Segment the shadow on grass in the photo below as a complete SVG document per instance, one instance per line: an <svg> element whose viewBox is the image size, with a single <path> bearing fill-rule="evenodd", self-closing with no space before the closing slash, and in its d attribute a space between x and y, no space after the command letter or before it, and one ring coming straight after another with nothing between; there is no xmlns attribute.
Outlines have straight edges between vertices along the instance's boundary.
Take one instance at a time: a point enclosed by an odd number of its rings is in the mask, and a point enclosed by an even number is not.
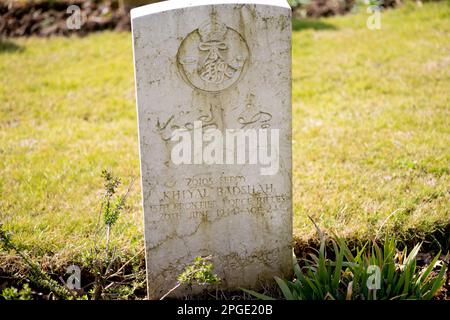
<svg viewBox="0 0 450 320"><path fill-rule="evenodd" d="M294 18L292 21L292 28L294 31L307 30L305 29L322 30L337 30L337 28L333 25L323 22L319 20L304 18L306 19L300 19Z"/></svg>
<svg viewBox="0 0 450 320"><path fill-rule="evenodd" d="M4 39L0 39L0 54L4 53L13 52L20 52L24 51L24 47L21 46L11 41L6 40Z"/></svg>

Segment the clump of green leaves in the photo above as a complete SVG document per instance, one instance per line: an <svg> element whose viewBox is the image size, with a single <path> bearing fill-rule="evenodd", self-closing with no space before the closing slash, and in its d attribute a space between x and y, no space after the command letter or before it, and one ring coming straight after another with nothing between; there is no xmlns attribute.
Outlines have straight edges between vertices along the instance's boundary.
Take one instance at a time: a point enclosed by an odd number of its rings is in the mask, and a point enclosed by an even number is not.
<svg viewBox="0 0 450 320"><path fill-rule="evenodd" d="M278 278L276 280L286 298L293 300L318 300L333 299L345 300L348 295L348 285L351 280L351 275L344 268L349 265L344 259L344 252L333 240L332 243L334 250L335 260L328 258L325 243L323 240L319 249L316 253L311 253L309 259L304 259L305 266L301 269L297 262L294 266L294 270L297 280L289 284L283 280ZM293 287L292 291L287 289Z"/></svg>
<svg viewBox="0 0 450 320"><path fill-rule="evenodd" d="M444 261L439 260L440 251L426 267L421 268L417 266L417 255L420 250L421 244L416 245L409 253L407 247L398 251L395 239L387 238L381 248L376 242L368 243L357 249L355 253L350 250L344 240L339 238L330 240L331 246L330 250L334 258L327 258L327 250L324 237L318 250L302 261L303 267L299 266L297 261L294 267L296 279L289 281L274 277L285 298L289 300L379 300L404 299L431 300L439 291L445 282L446 267ZM260 299L272 299L272 298L250 290L245 291Z"/></svg>
<svg viewBox="0 0 450 320"><path fill-rule="evenodd" d="M311 253L301 262L305 265L301 268L297 262L294 264L295 280L291 281L284 280L278 277L274 277L286 300L332 300L336 299L341 300L345 300L347 296L348 285L351 281L351 274L344 269L348 266L348 262L344 261L344 250L340 249L333 240L333 243L335 260L328 258L326 244L324 238L321 242L319 250L313 249L313 253ZM242 289L246 292L260 299L268 300L274 298L250 290Z"/></svg>
<svg viewBox="0 0 450 320"><path fill-rule="evenodd" d="M428 300L432 299L439 291L445 283L446 267L444 261L439 260L441 253L440 251L427 266L420 268L417 265L417 256L420 251L422 243L416 244L410 252L406 246L403 250L398 250L396 241L392 238L387 238L381 247L375 242L371 243L361 254L354 256L348 248L343 240L339 239L340 247L344 251L346 258L349 262L349 270L353 276L353 291L354 299L376 300L379 299L405 299ZM369 283L374 281L375 276L379 277L378 289L371 289ZM369 269L375 270L375 273L368 272Z"/></svg>
<svg viewBox="0 0 450 320"><path fill-rule="evenodd" d="M165 298L183 284L188 285L190 288L194 285L199 285L201 286L215 284L220 284L220 278L213 272L214 266L210 261L212 256L202 257L199 256L194 259L193 263L187 266L182 273L178 276L178 280L177 284L162 297L161 296L161 300L165 299Z"/></svg>
<svg viewBox="0 0 450 320"><path fill-rule="evenodd" d="M178 280L180 282L191 286L194 284L201 285L212 284L216 284L220 282L220 280L217 275L212 272L214 268L213 264L209 262L210 257L196 257L193 263L185 268L184 272L179 275Z"/></svg>
<svg viewBox="0 0 450 320"><path fill-rule="evenodd" d="M6 300L32 300L31 291L30 287L29 287L28 283L25 283L22 288L23 289L19 290L15 287L5 288L0 295L2 297Z"/></svg>

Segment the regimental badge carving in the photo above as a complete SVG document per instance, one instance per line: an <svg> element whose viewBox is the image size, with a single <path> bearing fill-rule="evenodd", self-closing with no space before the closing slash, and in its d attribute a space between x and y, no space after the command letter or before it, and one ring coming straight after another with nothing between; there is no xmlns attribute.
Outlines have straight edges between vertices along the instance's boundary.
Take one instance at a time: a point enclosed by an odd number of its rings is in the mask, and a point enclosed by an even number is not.
<svg viewBox="0 0 450 320"><path fill-rule="evenodd" d="M216 92L221 91L229 87L235 83L242 77L249 59L249 52L248 47L244 39L237 31L218 21L216 15L212 14L210 21L206 21L200 27L189 34L182 42L179 48L177 58L178 65L181 75L188 84L198 89L211 92Z"/></svg>
<svg viewBox="0 0 450 320"><path fill-rule="evenodd" d="M255 128L259 127L262 129L266 129L271 127L272 114L266 111L262 110L257 106L255 104L255 95L251 93L247 95L246 101L246 105L243 111L238 115L237 122L241 125L241 129Z"/></svg>

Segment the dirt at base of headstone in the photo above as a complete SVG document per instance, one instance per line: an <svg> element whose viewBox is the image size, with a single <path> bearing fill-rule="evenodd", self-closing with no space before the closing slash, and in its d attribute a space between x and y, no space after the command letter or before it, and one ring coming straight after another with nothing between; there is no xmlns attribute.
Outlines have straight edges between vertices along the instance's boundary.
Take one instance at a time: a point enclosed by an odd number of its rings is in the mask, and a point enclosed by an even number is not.
<svg viewBox="0 0 450 320"><path fill-rule="evenodd" d="M130 18L129 11L121 8L117 0L105 1L92 1L68 0L66 1L42 1L38 2L6 1L0 1L0 36L10 37L31 36L38 36L47 37L53 35L61 35L66 36L74 34L81 35L85 35L92 32L103 30L130 31ZM67 10L72 5L78 6L80 11ZM73 20L78 11L81 19L77 20ZM79 29L73 22L80 21Z"/></svg>

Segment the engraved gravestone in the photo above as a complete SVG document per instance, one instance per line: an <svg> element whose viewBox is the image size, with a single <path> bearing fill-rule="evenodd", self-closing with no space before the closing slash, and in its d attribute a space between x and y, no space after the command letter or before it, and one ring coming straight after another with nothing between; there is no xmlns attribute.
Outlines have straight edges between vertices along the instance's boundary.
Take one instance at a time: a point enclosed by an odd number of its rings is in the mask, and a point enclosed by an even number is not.
<svg viewBox="0 0 450 320"><path fill-rule="evenodd" d="M211 0L179 1L173 0L137 8L131 11L133 36L140 149L148 291L149 298L155 299L160 297L176 284L178 274L197 256L211 256L223 289L257 288L275 276L288 276L292 268L291 134L291 10L286 0L232 0Z"/></svg>

